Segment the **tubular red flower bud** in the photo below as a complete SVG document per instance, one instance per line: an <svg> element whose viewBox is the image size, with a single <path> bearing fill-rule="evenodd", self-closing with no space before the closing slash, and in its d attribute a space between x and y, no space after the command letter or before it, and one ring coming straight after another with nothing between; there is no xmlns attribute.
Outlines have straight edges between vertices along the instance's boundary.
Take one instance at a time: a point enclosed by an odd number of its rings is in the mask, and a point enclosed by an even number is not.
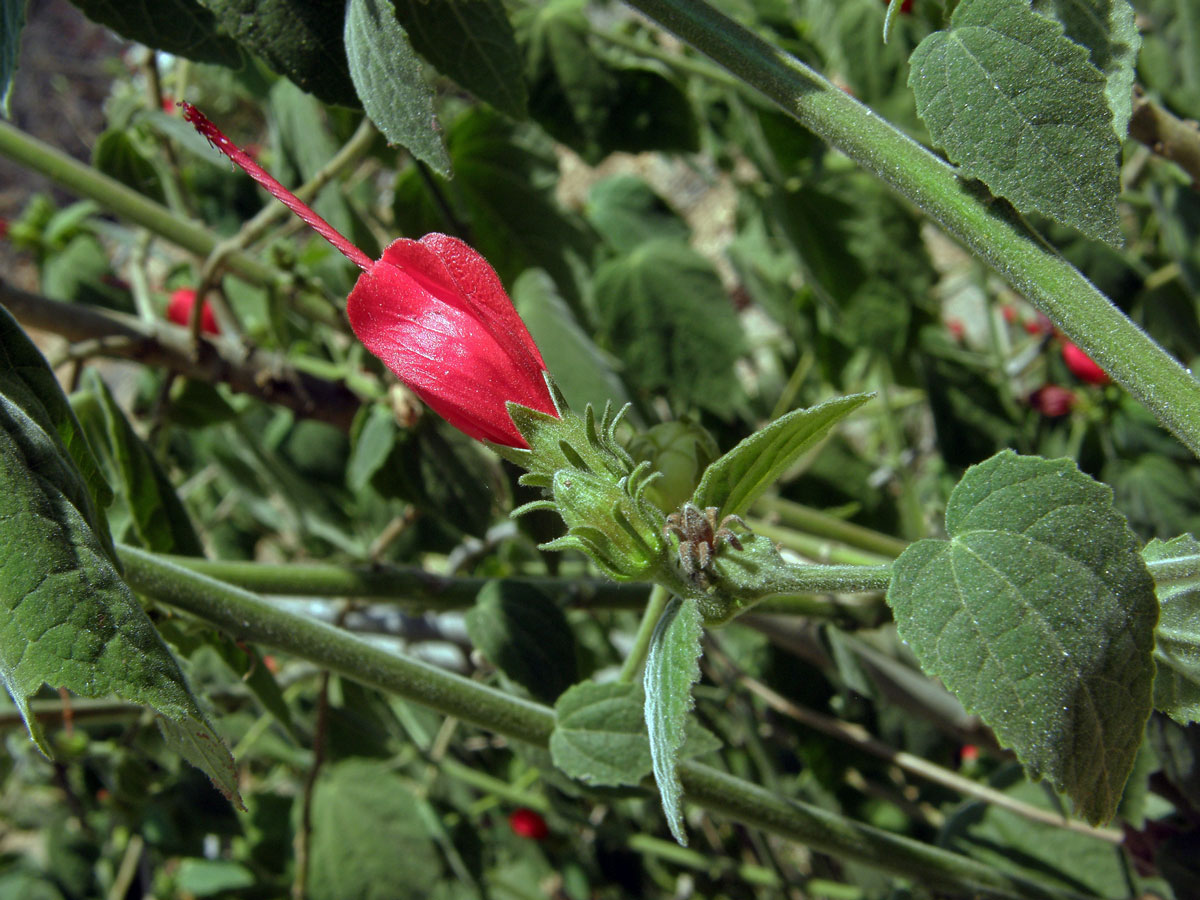
<svg viewBox="0 0 1200 900"><path fill-rule="evenodd" d="M543 840L549 836L549 828L544 818L536 811L525 807L521 807L513 811L509 816L509 823L513 832L521 837L539 841Z"/></svg>
<svg viewBox="0 0 1200 900"><path fill-rule="evenodd" d="M513 447L528 447L509 416L505 403L510 401L553 416L559 416L545 379L546 365L494 270L480 254L458 239L434 233L417 240L399 239L390 245L378 261L373 261L266 172L246 153L234 145L192 105L183 103L184 115L209 141L363 270L347 301L347 313L352 329L365 346L444 419L471 437Z"/></svg>
<svg viewBox="0 0 1200 900"><path fill-rule="evenodd" d="M1062 357L1068 369L1081 380L1087 383L1097 385L1107 384L1111 380L1106 372L1080 348L1072 342L1065 342L1062 347Z"/></svg>
<svg viewBox="0 0 1200 900"><path fill-rule="evenodd" d="M180 288L172 293L167 308L167 319L176 324L186 327L189 323L192 309L195 303L196 297L195 291L189 288ZM201 331L216 336L220 334L220 329L213 310L209 301L205 300L201 309Z"/></svg>

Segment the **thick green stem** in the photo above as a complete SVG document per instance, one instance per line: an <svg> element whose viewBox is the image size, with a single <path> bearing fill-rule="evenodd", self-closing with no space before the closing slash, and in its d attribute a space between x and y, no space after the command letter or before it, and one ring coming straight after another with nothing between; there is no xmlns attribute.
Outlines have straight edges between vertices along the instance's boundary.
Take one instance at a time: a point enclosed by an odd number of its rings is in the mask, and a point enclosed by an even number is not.
<svg viewBox="0 0 1200 900"><path fill-rule="evenodd" d="M888 555L858 549L831 541L827 539L769 523L759 519L749 518L747 524L754 533L763 535L784 548L821 562L853 566L874 566L888 560Z"/></svg>
<svg viewBox="0 0 1200 900"><path fill-rule="evenodd" d="M198 256L208 257L218 245L218 239L204 227L181 219L176 213L89 166L82 163L53 147L0 120L0 154L44 175L59 185L80 195L92 199L124 219L137 224ZM230 271L255 284L265 285L283 279L282 274L245 253L235 252L227 256L226 263Z"/></svg>
<svg viewBox="0 0 1200 900"><path fill-rule="evenodd" d="M967 186L954 169L808 67L699 0L625 0L630 5L655 20L749 84L808 128L913 202L1005 278L1034 305L1048 315L1070 339L1085 349L1106 371L1151 410L1159 422L1200 457L1200 391L1194 377L1122 313L1080 273L1001 203L987 203Z"/></svg>
<svg viewBox="0 0 1200 900"><path fill-rule="evenodd" d="M554 711L381 647L338 629L274 607L257 596L189 570L139 549L122 545L120 552L127 581L134 589L207 622L240 639L259 642L296 655L322 667L520 741L546 748L554 726ZM807 845L813 850L948 889L1023 900L1067 900L1078 896L1004 874L984 864L902 837L896 836L806 804L791 800L706 766L687 761L679 767L689 801Z"/></svg>
<svg viewBox="0 0 1200 900"><path fill-rule="evenodd" d="M891 565L843 565L795 564L787 567L781 572L776 584L780 593L820 592L849 593L876 591L886 591L891 581Z"/></svg>

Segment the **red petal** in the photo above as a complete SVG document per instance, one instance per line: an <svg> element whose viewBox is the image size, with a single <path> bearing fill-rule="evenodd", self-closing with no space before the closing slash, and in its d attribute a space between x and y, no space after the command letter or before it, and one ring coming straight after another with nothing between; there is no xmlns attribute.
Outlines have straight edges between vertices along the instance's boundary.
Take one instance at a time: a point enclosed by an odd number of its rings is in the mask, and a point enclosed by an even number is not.
<svg viewBox="0 0 1200 900"><path fill-rule="evenodd" d="M509 400L556 415L540 369L534 371L478 317L433 252L416 241L394 241L382 259L359 279L347 302L348 317L357 337L436 412L469 436L519 448L527 446L510 420L504 403Z"/></svg>

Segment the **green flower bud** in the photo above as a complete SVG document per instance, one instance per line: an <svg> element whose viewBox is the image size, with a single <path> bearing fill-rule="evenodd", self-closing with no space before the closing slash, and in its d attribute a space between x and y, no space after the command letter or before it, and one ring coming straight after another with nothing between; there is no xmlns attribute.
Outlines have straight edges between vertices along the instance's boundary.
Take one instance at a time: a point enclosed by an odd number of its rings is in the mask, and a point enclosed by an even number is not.
<svg viewBox="0 0 1200 900"><path fill-rule="evenodd" d="M631 475L618 479L574 469L561 469L552 477L553 504L568 527L568 534L541 547L552 550L577 549L588 554L607 575L618 580L636 580L662 567L666 559L667 547L663 534L664 516L642 496L650 477L647 466L641 465Z"/></svg>
<svg viewBox="0 0 1200 900"><path fill-rule="evenodd" d="M709 432L693 420L685 419L659 424L633 438L628 447L629 452L636 461L648 461L653 469L662 473L662 477L646 488L646 497L663 510L675 510L691 497L707 466L719 456L719 449Z"/></svg>

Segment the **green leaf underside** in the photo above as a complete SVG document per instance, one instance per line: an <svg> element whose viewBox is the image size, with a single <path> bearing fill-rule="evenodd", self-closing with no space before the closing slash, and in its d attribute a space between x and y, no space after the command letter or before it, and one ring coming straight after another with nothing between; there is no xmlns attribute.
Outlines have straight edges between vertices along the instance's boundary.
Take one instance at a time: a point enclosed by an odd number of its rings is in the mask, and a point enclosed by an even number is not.
<svg viewBox="0 0 1200 900"><path fill-rule="evenodd" d="M1027 0L963 0L952 16L950 30L931 33L912 53L910 79L919 112L931 135L966 176L981 179L995 194L1005 197L1023 212L1035 211L1083 233L1119 246L1122 238L1116 205L1120 143L1113 129L1105 76L1087 61L1087 51L1063 35L1059 24L1033 12Z"/></svg>
<svg viewBox="0 0 1200 900"><path fill-rule="evenodd" d="M1135 70L1141 39L1132 5L1128 0L1034 0L1033 9L1044 15L1052 15L1062 23L1066 36L1089 50L1090 61L1107 79L1106 98L1113 115L1113 129L1118 138L1125 138L1131 113Z"/></svg>
<svg viewBox="0 0 1200 900"><path fill-rule="evenodd" d="M502 0L440 0L436 4L423 0L393 0L396 12L406 29L415 49L439 71L500 111L515 117L524 117L527 102L526 87L522 75L523 62Z"/></svg>
<svg viewBox="0 0 1200 900"><path fill-rule="evenodd" d="M1200 582L1189 583L1160 585L1157 594L1160 605L1160 617L1156 635L1155 657L1157 664L1153 705L1183 725L1200 720ZM1168 541L1153 540L1144 548L1143 555L1147 563L1200 555L1200 543L1189 533Z"/></svg>
<svg viewBox="0 0 1200 900"><path fill-rule="evenodd" d="M800 456L823 438L833 426L872 396L864 393L829 400L817 406L788 413L751 435L709 466L693 496L692 502L701 508L716 506L722 515L743 514Z"/></svg>
<svg viewBox="0 0 1200 900"><path fill-rule="evenodd" d="M152 3L131 3L126 0L70 0L88 17L130 40L199 62L239 67L244 59L237 42L224 32L213 12L205 8L208 4L190 0L156 0Z"/></svg>
<svg viewBox="0 0 1200 900"><path fill-rule="evenodd" d="M523 686L537 699L551 703L577 679L576 649L573 633L562 609L544 594L532 588L503 581L491 581L481 590L475 605L465 616L467 632L473 644L511 680Z"/></svg>
<svg viewBox="0 0 1200 900"><path fill-rule="evenodd" d="M922 540L910 546L896 562L889 596L899 631L929 675L939 676L969 711L979 714L1005 745L1012 747L1033 778L1047 777L1073 799L1078 814L1095 823L1112 817L1133 764L1151 704L1153 631L1158 612L1153 585L1125 519L1112 508L1111 491L1079 472L1071 461L1021 457L1006 450L969 470L952 494L945 514L949 540Z"/></svg>
<svg viewBox="0 0 1200 900"><path fill-rule="evenodd" d="M644 685L646 697L644 710L654 774L667 822L672 834L682 846L688 845L683 820L682 788L677 769L680 749L684 741L686 722L694 703L691 687L698 680L702 630L700 613L695 600L672 598L655 629L645 664Z"/></svg>
<svg viewBox="0 0 1200 900"><path fill-rule="evenodd" d="M344 0L200 0L201 5L213 13L224 30L246 49L260 56L273 71L285 76L301 88L327 103L357 108L359 101L349 71L343 41L343 30L346 9Z"/></svg>
<svg viewBox="0 0 1200 900"><path fill-rule="evenodd" d="M440 174L449 177L450 159L434 112L433 93L423 77L420 63L390 0L350 0L346 7L345 28L345 45L351 78L367 114L389 141L401 145Z"/></svg>
<svg viewBox="0 0 1200 900"><path fill-rule="evenodd" d="M654 769L644 716L645 696L642 685L620 682L598 683L588 681L575 685L562 694L555 706L556 726L550 740L550 752L555 765L569 776L596 787L634 786L640 784ZM720 749L720 740L689 717L685 729L685 741L680 754L685 757L697 756Z"/></svg>
<svg viewBox="0 0 1200 900"><path fill-rule="evenodd" d="M325 768L313 794L309 896L314 900L345 900L349 898L427 898L442 875L439 851L430 836L430 825L422 811L422 802L387 762L350 759Z"/></svg>
<svg viewBox="0 0 1200 900"><path fill-rule="evenodd" d="M21 34L26 20L26 0L0 0L0 113L7 119L11 113L10 106L11 94L18 63Z"/></svg>
<svg viewBox="0 0 1200 900"><path fill-rule="evenodd" d="M180 751L203 768L225 795L239 804L233 760L197 706L174 659L142 609L101 549L92 531L55 482L41 474L64 464L54 441L7 398L0 398L0 503L0 605L0 676L41 749L49 751L35 720L28 716L28 700L44 683L92 698L114 695L153 707L165 720L164 731Z"/></svg>

